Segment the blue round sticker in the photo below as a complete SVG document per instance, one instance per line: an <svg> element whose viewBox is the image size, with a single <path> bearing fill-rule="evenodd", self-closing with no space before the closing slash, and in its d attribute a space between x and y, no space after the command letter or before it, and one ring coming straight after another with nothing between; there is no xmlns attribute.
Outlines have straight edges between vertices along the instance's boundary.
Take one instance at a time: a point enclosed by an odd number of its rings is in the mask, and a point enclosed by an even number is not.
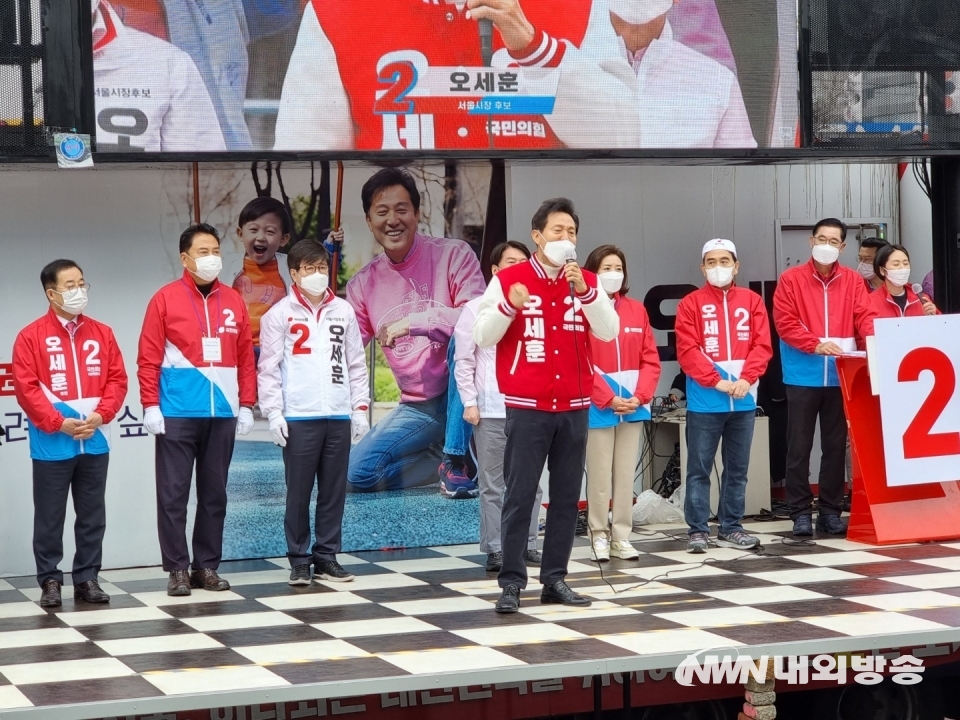
<svg viewBox="0 0 960 720"><path fill-rule="evenodd" d="M85 143L78 136L70 136L61 140L60 148L62 155L69 160L77 160L83 157L86 149Z"/></svg>

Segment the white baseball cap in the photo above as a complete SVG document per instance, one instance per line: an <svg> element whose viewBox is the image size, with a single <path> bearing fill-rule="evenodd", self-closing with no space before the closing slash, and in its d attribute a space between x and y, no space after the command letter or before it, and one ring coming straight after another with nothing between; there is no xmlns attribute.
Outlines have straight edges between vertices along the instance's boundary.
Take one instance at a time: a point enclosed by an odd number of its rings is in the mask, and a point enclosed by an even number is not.
<svg viewBox="0 0 960 720"><path fill-rule="evenodd" d="M717 238L707 241L702 248L702 258L708 253L715 250L724 250L729 251L735 258L737 253L735 244L731 240Z"/></svg>

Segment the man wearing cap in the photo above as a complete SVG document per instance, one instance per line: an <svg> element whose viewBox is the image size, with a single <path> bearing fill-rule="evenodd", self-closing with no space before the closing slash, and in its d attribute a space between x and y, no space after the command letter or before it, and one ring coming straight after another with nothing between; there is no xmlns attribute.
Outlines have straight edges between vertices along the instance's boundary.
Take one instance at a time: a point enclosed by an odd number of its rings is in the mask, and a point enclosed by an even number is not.
<svg viewBox="0 0 960 720"><path fill-rule="evenodd" d="M772 356L769 319L761 297L751 290L735 286L739 266L735 244L727 239L713 239L703 245L701 271L706 279L705 285L682 299L678 306L675 325L677 356L681 369L687 376L686 439L688 450L685 503L685 518L689 527L688 553L705 553L709 542L710 480L718 447L722 438L722 470L717 516L720 524L716 545L748 550L759 545L758 539L745 533L741 523L744 511L747 476L756 411L757 384Z"/></svg>

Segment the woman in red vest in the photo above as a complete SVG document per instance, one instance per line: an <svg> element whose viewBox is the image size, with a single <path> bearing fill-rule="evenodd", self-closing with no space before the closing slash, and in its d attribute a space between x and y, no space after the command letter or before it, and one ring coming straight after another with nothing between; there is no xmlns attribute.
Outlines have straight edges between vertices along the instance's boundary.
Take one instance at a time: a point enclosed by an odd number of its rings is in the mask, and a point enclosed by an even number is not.
<svg viewBox="0 0 960 720"><path fill-rule="evenodd" d="M589 254L584 267L597 275L601 288L611 298L620 321L619 335L607 343L591 335L587 336L594 368L587 447L587 487L588 523L595 561L607 561L611 556L628 560L637 559L638 553L629 541L632 525L633 488L643 420L651 420L650 403L655 393L661 370L656 343L647 313L642 303L626 296L629 289L625 255L614 245L602 245ZM607 520L612 499L612 524Z"/></svg>
<svg viewBox="0 0 960 720"><path fill-rule="evenodd" d="M909 283L910 271L909 253L903 245L888 245L878 250L874 262L874 268L876 275L884 280L884 284L870 295L870 301L879 318L893 318L939 314L938 310L928 296L922 292L918 295Z"/></svg>

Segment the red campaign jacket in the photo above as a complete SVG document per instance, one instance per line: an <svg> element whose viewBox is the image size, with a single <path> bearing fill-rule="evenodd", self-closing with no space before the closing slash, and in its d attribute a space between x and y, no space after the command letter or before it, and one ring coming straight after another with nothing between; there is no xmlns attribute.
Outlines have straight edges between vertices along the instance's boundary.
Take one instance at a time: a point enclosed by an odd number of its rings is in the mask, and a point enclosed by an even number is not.
<svg viewBox="0 0 960 720"><path fill-rule="evenodd" d="M72 338L51 307L48 313L27 326L17 335L13 349L13 379L16 398L30 422L31 458L50 461L68 459L82 453L101 454L109 450L109 425L122 407L128 386L128 380L119 346L110 327L84 315L76 317L77 327ZM86 417L93 412L102 416L103 424L88 441L76 441L59 431L65 419Z"/></svg>
<svg viewBox="0 0 960 720"><path fill-rule="evenodd" d="M781 274L774 294L773 307L773 318L780 340L784 384L811 387L839 387L834 357L815 355L815 347L827 339L847 351L865 348L865 337L873 334L873 320L876 314L860 275L855 271L836 262L830 276L824 278L817 270L812 259L805 263L789 268Z"/></svg>
<svg viewBox="0 0 960 720"><path fill-rule="evenodd" d="M725 292L711 285L707 284L683 298L678 305L674 329L676 336L677 360L688 379L687 394L688 409L698 412L721 412L755 410L757 383L772 357L772 350L769 317L761 297L755 292L735 285ZM743 399L736 400L714 388L722 380L736 381L740 379L747 380L752 389Z"/></svg>
<svg viewBox="0 0 960 720"><path fill-rule="evenodd" d="M619 420L634 421L650 419L649 404L655 394L661 371L658 349L648 315L642 303L618 293L614 297L614 305L620 320L619 335L614 341L604 342L592 335L588 338L594 369L592 396L591 427L603 427L616 425ZM620 417L613 414L612 410L607 414L613 399L617 397L637 397L642 407L631 415Z"/></svg>
<svg viewBox="0 0 960 720"><path fill-rule="evenodd" d="M141 402L144 407L159 406L162 413L170 417L236 417L240 406L252 406L256 401L256 371L251 329L246 307L240 295L232 288L217 281L205 299L189 274L185 270L182 278L161 288L149 302L139 342L138 368ZM204 337L220 339L221 360L204 362L203 342Z"/></svg>
<svg viewBox="0 0 960 720"><path fill-rule="evenodd" d="M348 98L355 131L356 149L383 149L383 116L393 115L412 100L404 93L417 80L412 64L414 55L424 55L430 67L482 67L477 23L441 0L401 0L385 8L381 3L370 0L343 2L332 0L312 0L312 7L337 56L337 67ZM592 3L582 0L524 2L523 10L535 30L535 39L515 60L520 66L558 67L566 50L565 40L579 47L586 33ZM491 146L486 122L499 116L461 112L437 111L434 117L435 148L485 149ZM512 121L543 124L545 137L519 136L494 138L498 149L558 148L563 146L541 115L510 115ZM504 47L500 33L493 33L493 52ZM378 63L391 53L398 59L378 70ZM472 90L478 78L471 75L467 86ZM504 70L493 70L494 79ZM330 72L327 68L318 68L315 72Z"/></svg>
<svg viewBox="0 0 960 720"><path fill-rule="evenodd" d="M878 318L898 318L906 316L924 316L923 304L918 296L908 285L903 288L907 294L907 302L905 310L901 312L900 308L892 298L885 284L877 289L870 297L870 303ZM938 309L937 314L941 314Z"/></svg>
<svg viewBox="0 0 960 720"><path fill-rule="evenodd" d="M597 279L594 273L582 270L583 277L588 287L587 292L577 298L575 307L570 296L569 285L562 275L556 280L550 279L538 261L534 258L500 271L496 277L506 295L513 284L522 283L529 290L530 300L522 311L504 310L516 315L496 347L497 382L507 407L534 409L551 412L562 412L589 408L593 385L593 366L588 336L590 326L579 307L598 300Z"/></svg>

